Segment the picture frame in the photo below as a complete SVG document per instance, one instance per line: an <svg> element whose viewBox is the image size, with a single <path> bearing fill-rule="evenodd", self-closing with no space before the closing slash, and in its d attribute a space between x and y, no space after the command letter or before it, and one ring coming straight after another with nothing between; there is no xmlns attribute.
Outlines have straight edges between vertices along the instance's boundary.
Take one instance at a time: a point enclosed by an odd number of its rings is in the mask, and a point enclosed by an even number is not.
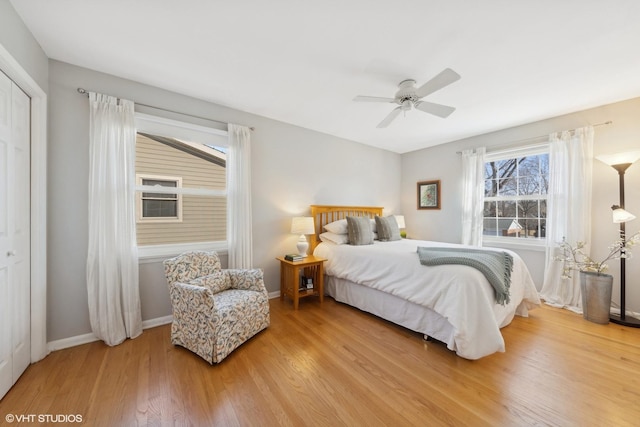
<svg viewBox="0 0 640 427"><path fill-rule="evenodd" d="M433 180L431 181L422 181L417 183L417 209L421 210L424 209L441 209L441 185L440 180Z"/></svg>

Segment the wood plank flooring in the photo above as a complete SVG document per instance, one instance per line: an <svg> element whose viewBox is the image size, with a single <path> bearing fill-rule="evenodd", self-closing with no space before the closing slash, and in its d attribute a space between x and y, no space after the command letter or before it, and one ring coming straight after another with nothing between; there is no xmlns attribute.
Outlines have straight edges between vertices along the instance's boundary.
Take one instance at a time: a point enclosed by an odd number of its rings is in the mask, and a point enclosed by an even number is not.
<svg viewBox="0 0 640 427"><path fill-rule="evenodd" d="M146 330L141 336L112 348L98 342L54 352L28 369L0 403L0 425L29 425L29 423L6 423L6 415L50 414L81 415L83 425L108 426L159 426L182 425L205 426L428 426L449 425L472 426L628 426L640 424L640 329L590 323L574 313L545 306L532 312L529 318L516 317L512 324L502 330L508 351L474 361L462 359L437 342L425 342L420 335L327 298L322 306L312 299L303 300L297 313L289 300L271 299L271 326L240 347L219 365L211 366L187 350L169 344L169 325Z"/></svg>

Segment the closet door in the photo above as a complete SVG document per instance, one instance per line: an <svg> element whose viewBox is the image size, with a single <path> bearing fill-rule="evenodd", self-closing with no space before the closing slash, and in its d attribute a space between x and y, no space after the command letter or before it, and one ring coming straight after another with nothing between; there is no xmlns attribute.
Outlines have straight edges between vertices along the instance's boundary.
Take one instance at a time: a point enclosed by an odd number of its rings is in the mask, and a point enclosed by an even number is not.
<svg viewBox="0 0 640 427"><path fill-rule="evenodd" d="M5 75L0 72L0 399L9 390L30 363L30 163L30 101L27 95L21 90Z"/></svg>

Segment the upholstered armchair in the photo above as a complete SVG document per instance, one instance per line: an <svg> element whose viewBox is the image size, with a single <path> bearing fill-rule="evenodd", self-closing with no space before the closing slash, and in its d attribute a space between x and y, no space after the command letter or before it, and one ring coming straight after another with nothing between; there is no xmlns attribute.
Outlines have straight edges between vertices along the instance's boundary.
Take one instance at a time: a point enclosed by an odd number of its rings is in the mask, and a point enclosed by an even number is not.
<svg viewBox="0 0 640 427"><path fill-rule="evenodd" d="M187 348L212 364L220 362L234 350L254 335L270 325L270 316L268 296L263 279L263 271L259 269L222 269L220 261L215 252L194 251L185 253L164 261L165 274L168 282L173 315L173 321L171 329L171 343Z"/></svg>

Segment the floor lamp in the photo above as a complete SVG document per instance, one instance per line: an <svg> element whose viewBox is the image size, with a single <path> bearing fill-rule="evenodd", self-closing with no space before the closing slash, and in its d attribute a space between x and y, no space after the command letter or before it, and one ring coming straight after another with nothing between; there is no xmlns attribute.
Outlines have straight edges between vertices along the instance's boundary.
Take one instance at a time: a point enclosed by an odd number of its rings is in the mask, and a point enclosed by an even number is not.
<svg viewBox="0 0 640 427"><path fill-rule="evenodd" d="M618 171L619 177L619 195L620 200L618 206L613 205L614 213L616 209L624 209L624 173L632 164L640 158L640 151L634 151L610 155L596 156L597 159L611 166ZM610 314L610 321L614 323L632 327L640 327L640 320L626 315L626 307L625 303L626 297L626 283L625 258L621 256L620 261L620 315ZM620 237L626 240L625 227L626 220L616 220L614 215L614 221L620 223Z"/></svg>

